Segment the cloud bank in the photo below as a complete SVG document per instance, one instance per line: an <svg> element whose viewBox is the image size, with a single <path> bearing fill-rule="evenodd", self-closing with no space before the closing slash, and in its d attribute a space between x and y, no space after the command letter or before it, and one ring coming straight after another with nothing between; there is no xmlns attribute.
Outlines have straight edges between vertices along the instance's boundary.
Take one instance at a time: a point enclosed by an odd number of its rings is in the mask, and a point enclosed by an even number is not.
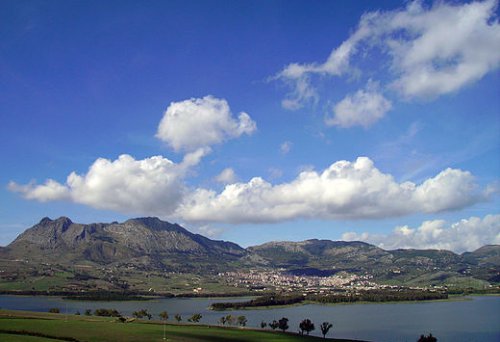
<svg viewBox="0 0 500 342"><path fill-rule="evenodd" d="M434 213L452 210L457 210L487 199L487 194L479 189L472 175L468 172L456 169L447 169L418 185L411 182L397 183L391 175L383 173L377 169L369 158L361 157L354 162L344 161L336 162L322 172L310 171L301 172L292 182L274 185L257 176L246 183L236 183L228 185L219 193L209 189L198 188L190 193L176 212L179 216L188 221L243 223L276 222L302 218L317 219L378 219L418 213Z"/></svg>
<svg viewBox="0 0 500 342"><path fill-rule="evenodd" d="M500 215L488 215L483 218L471 217L467 219L463 219L455 223L449 224L442 220L425 221L418 228L411 228L407 226L396 227L390 235L379 235L367 233L357 234L352 232L344 233L342 239L348 241L362 240L374 244L382 248L390 250L401 248L428 249L443 249L450 250L460 253L467 251L472 251L485 245L492 244L500 244Z"/></svg>
<svg viewBox="0 0 500 342"><path fill-rule="evenodd" d="M301 172L293 181L274 185L257 176L248 182L227 184L220 193L210 189L189 187L185 180L191 167L197 164L204 154L202 149L185 156L183 161L177 164L161 156L137 160L128 155L122 155L116 160L98 159L89 168L86 174L70 173L64 185L52 179L40 185L32 183L23 186L13 182L9 183L9 190L23 194L24 198L41 201L68 200L100 209L107 209L123 212L174 218L190 222L248 223L275 222L299 219L380 219L418 213L435 213L460 209L488 199L491 193L488 189L480 189L471 173L456 169L447 169L419 184L409 182L397 183L392 176L377 169L369 158L361 157L352 162L340 160L321 172L311 170ZM230 170L219 179L229 181L232 176Z"/></svg>

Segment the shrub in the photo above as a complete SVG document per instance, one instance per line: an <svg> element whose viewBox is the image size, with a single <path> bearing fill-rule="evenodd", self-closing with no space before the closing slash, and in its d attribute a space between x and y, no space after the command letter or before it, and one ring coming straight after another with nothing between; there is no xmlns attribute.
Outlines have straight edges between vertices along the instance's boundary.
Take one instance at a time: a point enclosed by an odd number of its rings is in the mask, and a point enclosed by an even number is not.
<svg viewBox="0 0 500 342"><path fill-rule="evenodd" d="M119 312L115 309L111 309L99 308L101 309L97 309L94 311L94 315L98 316L109 317L117 317L121 316Z"/></svg>

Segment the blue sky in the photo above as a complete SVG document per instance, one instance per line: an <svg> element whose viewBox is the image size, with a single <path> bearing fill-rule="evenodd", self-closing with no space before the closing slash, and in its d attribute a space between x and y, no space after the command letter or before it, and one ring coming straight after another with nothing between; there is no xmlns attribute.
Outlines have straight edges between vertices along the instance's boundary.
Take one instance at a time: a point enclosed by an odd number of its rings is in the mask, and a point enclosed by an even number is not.
<svg viewBox="0 0 500 342"><path fill-rule="evenodd" d="M364 240L384 247L445 248L461 252L489 243L500 243L499 181L500 169L500 51L499 9L496 1L458 2L332 1L15 1L0 3L0 219L0 245L4 245L45 216L67 216L80 223L120 221L136 216L154 216L180 223L192 231L247 246L274 240L301 240L311 238Z"/></svg>

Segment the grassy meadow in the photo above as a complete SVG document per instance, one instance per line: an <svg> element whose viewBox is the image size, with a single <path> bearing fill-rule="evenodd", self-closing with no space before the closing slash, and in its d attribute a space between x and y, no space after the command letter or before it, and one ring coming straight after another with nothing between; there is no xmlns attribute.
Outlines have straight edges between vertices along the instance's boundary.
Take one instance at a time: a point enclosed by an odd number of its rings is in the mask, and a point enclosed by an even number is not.
<svg viewBox="0 0 500 342"><path fill-rule="evenodd" d="M167 341L181 341L185 342L208 341L237 341L305 341L322 341L322 337L302 336L290 333L242 328L227 328L204 325L163 323L159 321L136 321L129 323L119 323L117 319L91 316L81 316L6 310L0 310L0 341L31 341L35 342L50 341L90 341L94 342L115 341L127 342L138 341L163 341L164 331ZM330 341L347 342L351 340L330 339Z"/></svg>

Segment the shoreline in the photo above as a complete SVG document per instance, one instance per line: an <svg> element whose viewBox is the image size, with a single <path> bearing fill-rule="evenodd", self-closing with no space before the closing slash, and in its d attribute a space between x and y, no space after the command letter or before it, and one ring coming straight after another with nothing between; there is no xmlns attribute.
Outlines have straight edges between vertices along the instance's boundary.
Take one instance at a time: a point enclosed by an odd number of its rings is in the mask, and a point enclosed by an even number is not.
<svg viewBox="0 0 500 342"><path fill-rule="evenodd" d="M499 297L500 294L467 294L463 295L451 295L446 299L411 300L391 301L360 301L350 302L328 303L324 303L313 301L304 300L303 302L284 305L279 305L261 306L251 307L229 308L223 310L210 308L208 309L215 312L238 311L265 310L272 309L277 309L310 305L333 306L360 305L392 304L413 304L426 303L449 302L455 302L470 301L474 299L470 297Z"/></svg>
<svg viewBox="0 0 500 342"><path fill-rule="evenodd" d="M199 298L203 299L207 298L245 298L256 297L256 295L249 293L214 293L200 294L182 293L178 294L168 293L153 293L145 291L132 291L128 292L106 291L87 292L75 291L36 291L14 290L0 290L0 295L24 296L43 297L60 297L66 300L93 301L145 301L161 299L176 298ZM74 295L74 298L69 297Z"/></svg>

